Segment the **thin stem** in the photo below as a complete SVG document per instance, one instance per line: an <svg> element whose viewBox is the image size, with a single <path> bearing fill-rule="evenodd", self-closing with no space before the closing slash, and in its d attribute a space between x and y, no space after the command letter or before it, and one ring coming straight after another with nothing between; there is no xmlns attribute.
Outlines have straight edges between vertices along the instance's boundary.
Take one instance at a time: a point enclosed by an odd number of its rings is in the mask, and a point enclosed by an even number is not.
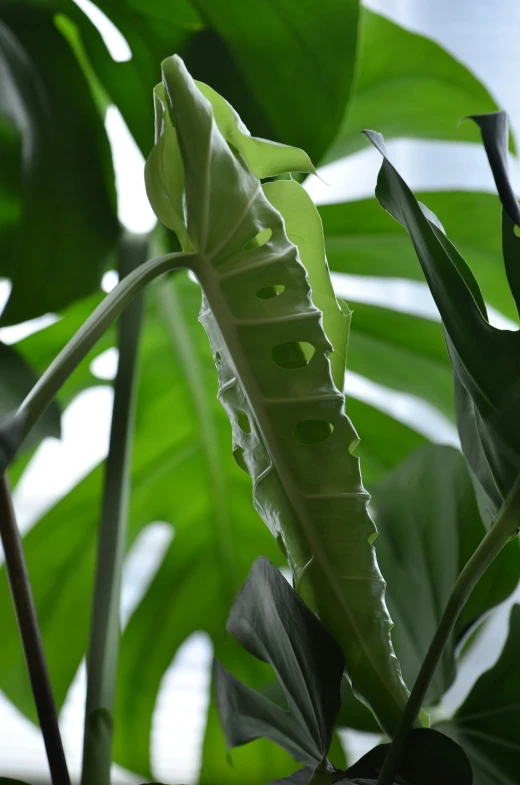
<svg viewBox="0 0 520 785"><path fill-rule="evenodd" d="M15 517L7 475L5 471L0 478L0 531L8 577L37 712L46 750L53 785L71 785L59 729L57 715L49 677L33 598L21 540Z"/></svg>
<svg viewBox="0 0 520 785"><path fill-rule="evenodd" d="M114 398L109 450L106 463L102 512L100 526L90 639L87 661L87 687L82 774L82 785L110 785L113 726L112 718L120 633L120 605L122 573L126 542L136 378L136 370L143 309L143 293L121 315L118 327L119 362L114 387ZM122 278L141 262L145 254L147 245L145 240L128 239L123 241L120 257L120 274Z"/></svg>
<svg viewBox="0 0 520 785"><path fill-rule="evenodd" d="M455 584L413 688L378 779L378 785L392 785L409 732L416 721L424 701L429 686L458 617L477 582L501 550L516 532L520 519L520 476L519 476L494 522L461 572Z"/></svg>
<svg viewBox="0 0 520 785"><path fill-rule="evenodd" d="M127 276L109 293L59 354L39 380L21 405L16 415L20 428L22 439L28 433L73 371L110 325L122 312L125 308L149 282L159 276L172 270L190 266L189 261L193 254L185 253L172 253L147 261Z"/></svg>

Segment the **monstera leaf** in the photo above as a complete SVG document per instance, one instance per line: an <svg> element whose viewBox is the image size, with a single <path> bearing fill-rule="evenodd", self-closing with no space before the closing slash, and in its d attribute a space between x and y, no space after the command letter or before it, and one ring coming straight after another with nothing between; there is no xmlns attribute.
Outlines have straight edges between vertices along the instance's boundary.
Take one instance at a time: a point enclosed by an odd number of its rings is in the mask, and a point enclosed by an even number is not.
<svg viewBox="0 0 520 785"><path fill-rule="evenodd" d="M257 179L227 145L213 121L211 107L188 76L179 58L171 58L163 63L165 93L183 161L187 216L186 231L195 253L186 261L200 282L204 293L200 319L209 336L220 382L218 397L231 418L235 461L253 478L254 503L289 560L297 589L340 643L354 690L372 705L387 730L395 726L406 692L389 638L390 626L384 603L384 588L371 543L377 533L367 513L368 496L361 483L358 459L351 453L359 438L344 411L344 396L332 379L328 356L332 348L321 326L322 312L311 302L309 285L295 246L286 237L281 216L270 204ZM327 310L336 314L334 331L345 331L348 323L331 292L325 306L324 325L329 321ZM170 127L162 123L160 131L167 134ZM152 205L158 196L151 190Z"/></svg>

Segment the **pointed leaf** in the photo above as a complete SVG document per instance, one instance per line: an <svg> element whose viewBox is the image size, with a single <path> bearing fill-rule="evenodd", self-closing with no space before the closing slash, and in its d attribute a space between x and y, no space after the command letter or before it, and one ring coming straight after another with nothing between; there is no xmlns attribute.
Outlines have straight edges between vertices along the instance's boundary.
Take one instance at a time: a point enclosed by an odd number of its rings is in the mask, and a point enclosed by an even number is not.
<svg viewBox="0 0 520 785"><path fill-rule="evenodd" d="M366 127L378 128L389 138L400 137L478 142L478 136L468 123L458 128L460 117L473 112L494 111L497 105L484 87L468 69L434 41L403 28L385 17L363 8L360 17L360 38L357 76L349 109L334 145L328 151L326 160L333 160L363 148L359 132Z"/></svg>
<svg viewBox="0 0 520 785"><path fill-rule="evenodd" d="M491 478L501 498L505 497L517 475L520 464L520 424L517 428L518 417L511 416L518 406L517 378L520 372L519 355L520 333L494 328L486 320L485 307L478 285L465 261L438 228L428 220L411 191L388 160L381 135L371 132L366 133L384 157L378 181L376 195L382 206L407 229L431 291L441 315L445 329L450 357L457 379L473 400L476 418L474 422L465 421L460 432L464 439L462 446L471 468L476 475L482 489L490 484ZM482 473L482 453L486 456L487 465ZM462 411L466 416L470 409L463 405ZM475 452L475 444L482 445Z"/></svg>

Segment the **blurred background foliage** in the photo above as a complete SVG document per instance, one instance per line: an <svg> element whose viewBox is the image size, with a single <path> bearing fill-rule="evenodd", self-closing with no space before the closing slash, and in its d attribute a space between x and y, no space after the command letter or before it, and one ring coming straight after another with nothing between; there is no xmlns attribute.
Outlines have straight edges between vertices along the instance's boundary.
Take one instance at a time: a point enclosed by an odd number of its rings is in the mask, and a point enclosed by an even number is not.
<svg viewBox="0 0 520 785"><path fill-rule="evenodd" d="M0 326L17 325L50 313L60 318L11 345L0 344L0 415L12 410L100 299L102 274L114 268L121 236L111 149L103 120L108 106L116 106L144 157L153 145L152 88L158 80L160 60L173 53L181 54L194 77L209 84L231 102L253 134L305 148L317 167L354 154L367 144L360 130L374 127L387 137L479 142L478 128L457 122L465 115L496 110L495 100L467 68L436 44L349 0L255 0L254 4L237 0L99 0L96 5L125 37L131 57L114 61L95 23L71 0L1 0L0 11L0 276L12 283ZM216 398L217 381L208 343L197 319L201 291L186 275L178 274L172 284L156 283L147 294L145 326L142 337L129 530L129 549L152 521L165 521L175 534L123 633L117 693L115 760L138 775L153 776L149 741L160 683L182 644L196 631L207 633L217 654L252 685L264 683L264 671L224 640L225 621L233 598L256 556L263 555L283 567L282 557L252 506L250 481L232 461L229 423ZM452 374L439 321L356 294L347 364L350 378L360 378L382 393L369 399L353 384L347 387L347 410L362 439L358 449L381 535L377 546L396 626L395 642L408 683L413 681L457 572L484 532L464 462L456 449L428 446L429 440L443 442L454 417ZM24 543L57 702L62 707L86 649L103 468L99 466L68 491L27 533ZM339 292L349 301L350 276L422 281L424 276L403 230L372 198L320 206L329 263ZM509 319L517 318L501 263L499 202L493 195L471 191L436 191L418 195L441 219L449 237L469 262L490 305ZM210 702L199 781L205 785L260 785L294 769L285 753L262 740L234 753L230 768L214 705ZM514 541L476 589L432 687L431 700L436 702L454 682L457 647L481 615L510 595L518 581L518 545ZM3 568L0 572L0 689L29 719L36 719ZM10 471L16 485L42 437L60 435L60 413L80 393L101 383L90 371L91 360L115 343L110 331L71 378ZM385 391L402 393L434 409L446 428L436 436L385 404ZM340 725L374 731L371 716L346 693ZM342 763L338 743L334 763Z"/></svg>

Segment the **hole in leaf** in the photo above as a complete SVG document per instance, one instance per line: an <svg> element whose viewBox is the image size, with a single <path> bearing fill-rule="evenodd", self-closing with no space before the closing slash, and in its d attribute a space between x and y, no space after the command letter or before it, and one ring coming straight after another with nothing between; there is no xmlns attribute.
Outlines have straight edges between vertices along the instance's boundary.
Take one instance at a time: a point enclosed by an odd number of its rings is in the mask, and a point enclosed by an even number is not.
<svg viewBox="0 0 520 785"><path fill-rule="evenodd" d="M221 365L222 359L221 354L217 351L215 355L215 361L217 365L217 366Z"/></svg>
<svg viewBox="0 0 520 785"><path fill-rule="evenodd" d="M242 447L238 445L233 451L233 457L238 467L247 474L250 475L244 458L244 451Z"/></svg>
<svg viewBox="0 0 520 785"><path fill-rule="evenodd" d="M244 411L240 410L237 415L237 419L239 427L243 433L249 434L251 431L251 427L248 415Z"/></svg>
<svg viewBox="0 0 520 785"><path fill-rule="evenodd" d="M271 358L274 363L280 367L286 369L296 369L304 367L310 362L315 352L315 347L311 344L307 342L299 342L295 341L279 345L273 348L271 354Z"/></svg>
<svg viewBox="0 0 520 785"><path fill-rule="evenodd" d="M267 286L262 288L256 293L256 297L260 299L270 299L275 297L283 293L285 289L285 285L273 285L271 286Z"/></svg>
<svg viewBox="0 0 520 785"><path fill-rule="evenodd" d="M320 420L304 420L297 424L293 431L295 439L303 444L316 444L321 443L327 440L333 432L334 429L332 424L328 422Z"/></svg>
<svg viewBox="0 0 520 785"><path fill-rule="evenodd" d="M272 235L272 228L266 228L260 232L243 246L243 250L246 251L261 247L268 242Z"/></svg>
<svg viewBox="0 0 520 785"><path fill-rule="evenodd" d="M514 227L514 232L517 237L520 237L520 227L515 224Z"/></svg>

